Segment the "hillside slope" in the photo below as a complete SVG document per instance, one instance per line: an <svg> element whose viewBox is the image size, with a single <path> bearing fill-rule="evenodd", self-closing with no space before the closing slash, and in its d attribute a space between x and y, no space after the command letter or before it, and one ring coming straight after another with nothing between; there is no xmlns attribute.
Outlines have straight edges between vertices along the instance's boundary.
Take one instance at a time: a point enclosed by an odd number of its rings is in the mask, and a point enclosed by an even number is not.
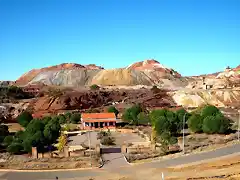
<svg viewBox="0 0 240 180"><path fill-rule="evenodd" d="M147 60L145 61L137 62L125 68L121 68L111 69L106 70L101 67L94 65L87 65L85 66L77 64L64 64L30 71L19 78L16 82L19 85L33 84L36 83L41 82L47 85L53 85L75 87L80 87L80 86L96 84L104 86L119 86L123 85L127 86L144 85L150 86L154 85L165 86L173 88L178 87L182 87L186 85L186 83L179 73L178 73L172 69L165 67L155 60Z"/></svg>

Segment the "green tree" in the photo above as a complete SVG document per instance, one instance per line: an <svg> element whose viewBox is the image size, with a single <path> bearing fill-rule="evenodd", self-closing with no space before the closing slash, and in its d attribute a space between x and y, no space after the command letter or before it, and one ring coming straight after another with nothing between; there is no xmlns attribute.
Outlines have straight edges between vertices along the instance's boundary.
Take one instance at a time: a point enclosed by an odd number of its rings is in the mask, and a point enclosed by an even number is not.
<svg viewBox="0 0 240 180"><path fill-rule="evenodd" d="M73 113L70 119L70 122L74 124L76 124L80 121L81 117L80 113L75 113L74 115Z"/></svg>
<svg viewBox="0 0 240 180"><path fill-rule="evenodd" d="M216 116L218 114L222 114L220 110L216 107L212 105L206 105L206 106L202 108L201 115L203 118L210 116Z"/></svg>
<svg viewBox="0 0 240 180"><path fill-rule="evenodd" d="M108 108L108 112L110 113L114 113L116 117L118 117L116 116L120 113L119 112L116 108L117 107L111 106Z"/></svg>
<svg viewBox="0 0 240 180"><path fill-rule="evenodd" d="M215 115L217 116L209 116L205 117L203 121L203 125L202 128L204 133L212 134L216 133L220 133L221 134L225 133L229 130L230 126L230 121L220 114Z"/></svg>
<svg viewBox="0 0 240 180"><path fill-rule="evenodd" d="M192 132L197 133L202 132L203 120L203 118L198 114L193 114L188 120L188 126Z"/></svg>
<svg viewBox="0 0 240 180"><path fill-rule="evenodd" d="M17 118L18 123L22 126L24 127L28 127L27 126L29 123L33 118L31 114L32 113L27 112L29 111L25 111L21 113Z"/></svg>
<svg viewBox="0 0 240 180"><path fill-rule="evenodd" d="M52 120L48 122L48 123L44 128L44 129L43 133L46 140L48 144L52 144L52 143L56 142L56 141L60 134L60 131L61 127L59 122L58 119L54 118Z"/></svg>
<svg viewBox="0 0 240 180"><path fill-rule="evenodd" d="M142 112L142 109L140 105L138 104L139 105L135 105L130 108L126 109L124 112L122 117L124 121L129 122L131 124L137 125L138 123L138 119L137 117L140 112Z"/></svg>

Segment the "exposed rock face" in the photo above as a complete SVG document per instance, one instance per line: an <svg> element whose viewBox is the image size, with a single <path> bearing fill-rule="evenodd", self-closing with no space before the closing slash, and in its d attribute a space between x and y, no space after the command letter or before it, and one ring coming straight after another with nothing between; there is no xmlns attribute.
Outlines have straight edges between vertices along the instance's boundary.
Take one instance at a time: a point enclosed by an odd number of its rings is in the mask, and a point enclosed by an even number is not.
<svg viewBox="0 0 240 180"><path fill-rule="evenodd" d="M64 63L59 65L48 67L47 67L39 69L34 69L26 73L19 78L16 82L16 84L21 85L25 85L33 80L35 82L33 79L39 75L41 76L42 73L43 77L45 72L47 76L48 73L49 72L57 72L67 70L90 70L103 69L102 67L94 65L95 64L86 65L86 66L78 64L72 63ZM49 77L45 76L46 77L49 79L52 79ZM38 78L36 79L40 79L42 78ZM43 81L44 83L44 80Z"/></svg>
<svg viewBox="0 0 240 180"><path fill-rule="evenodd" d="M185 107L197 107L206 104L210 104L222 107L225 107L230 105L232 106L236 106L236 107L240 105L240 89L227 89L229 90L223 89L224 90L218 89L220 90L191 90L177 91L172 94L172 96L175 102L179 105L181 105Z"/></svg>
<svg viewBox="0 0 240 180"><path fill-rule="evenodd" d="M126 68L122 68L112 69L106 70L101 67L91 64L86 66L75 64L63 64L46 68L31 71L25 74L16 81L19 85L31 84L40 82L49 85L53 85L75 87L79 87L85 85L89 85L96 84L104 86L119 86L123 85L127 86L144 85L150 86L153 85L167 86L172 88L185 86L184 78L181 78L180 74L173 70L165 67L155 60L145 60L147 61L138 62L131 65Z"/></svg>

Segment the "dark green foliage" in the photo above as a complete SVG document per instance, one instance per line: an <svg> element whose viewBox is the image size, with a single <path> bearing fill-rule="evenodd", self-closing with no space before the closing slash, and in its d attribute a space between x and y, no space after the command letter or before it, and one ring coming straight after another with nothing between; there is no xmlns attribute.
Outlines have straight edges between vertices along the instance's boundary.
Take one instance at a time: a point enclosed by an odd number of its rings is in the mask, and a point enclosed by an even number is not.
<svg viewBox="0 0 240 180"><path fill-rule="evenodd" d="M192 132L197 133L202 132L203 118L204 117L202 117L198 114L193 114L188 120L188 126Z"/></svg>
<svg viewBox="0 0 240 180"><path fill-rule="evenodd" d="M204 133L212 134L217 133L221 134L225 133L229 130L230 126L230 121L223 116L219 114L215 116L209 116L205 117L203 121L203 125L202 128Z"/></svg>
<svg viewBox="0 0 240 180"><path fill-rule="evenodd" d="M59 136L60 135L60 131L61 127L59 122L58 119L54 118L56 119L53 119L50 121L48 123L45 127L43 133L46 140L48 144L50 144L54 143Z"/></svg>
<svg viewBox="0 0 240 180"><path fill-rule="evenodd" d="M32 113L27 112L29 111L25 111L21 113L17 118L18 123L22 126L24 127L28 127L27 126L29 123L33 118L31 114Z"/></svg>
<svg viewBox="0 0 240 180"><path fill-rule="evenodd" d="M0 143L2 143L5 138L5 137L9 135L8 126L4 125L0 125Z"/></svg>
<svg viewBox="0 0 240 180"><path fill-rule="evenodd" d="M70 119L70 122L74 124L76 124L80 121L81 117L80 113L75 113L74 115L73 113Z"/></svg>
<svg viewBox="0 0 240 180"><path fill-rule="evenodd" d="M141 125L149 125L150 124L150 120L148 115L144 112L140 112L137 117L138 121L138 124Z"/></svg>
<svg viewBox="0 0 240 180"><path fill-rule="evenodd" d="M202 108L201 112L201 116L204 118L210 116L216 116L217 114L221 114L220 110L216 107L211 105L206 105L206 106Z"/></svg>
<svg viewBox="0 0 240 180"><path fill-rule="evenodd" d="M23 92L22 88L15 86L10 86L8 87L0 87L0 98L1 100L5 99L7 101L15 99L25 99L34 97L31 93Z"/></svg>
<svg viewBox="0 0 240 180"><path fill-rule="evenodd" d="M66 112L64 115L66 119L67 122L70 122L70 119L72 115L70 112Z"/></svg>
<svg viewBox="0 0 240 180"><path fill-rule="evenodd" d="M52 118L53 117L48 116L44 116L46 117L43 117L41 121L42 121L45 126L50 120L51 122Z"/></svg>
<svg viewBox="0 0 240 180"><path fill-rule="evenodd" d="M39 119L33 119L28 125L25 130L25 134L26 133L29 135L33 135L38 131L43 131L44 129L44 122Z"/></svg>
<svg viewBox="0 0 240 180"><path fill-rule="evenodd" d="M155 125L155 129L158 135L160 135L164 133L165 132L169 132L170 130L171 123L169 122L165 116L160 116L158 117L154 117L155 119L154 118Z"/></svg>
<svg viewBox="0 0 240 180"><path fill-rule="evenodd" d="M90 89L93 90L98 90L100 87L98 85L94 84L90 86Z"/></svg>
<svg viewBox="0 0 240 180"><path fill-rule="evenodd" d="M126 109L122 116L122 119L127 122L129 122L129 124L138 125L138 114L143 111L140 105L138 104L139 105L135 105L130 108Z"/></svg>
<svg viewBox="0 0 240 180"><path fill-rule="evenodd" d="M6 136L3 141L3 146L6 146L7 147L13 142L14 138L13 136Z"/></svg>
<svg viewBox="0 0 240 180"><path fill-rule="evenodd" d="M23 147L21 143L13 143L7 147L7 151L13 154L18 154L22 152L23 151Z"/></svg>
<svg viewBox="0 0 240 180"><path fill-rule="evenodd" d="M52 118L50 117L46 117L42 119L44 120L36 119L32 119L25 129L25 131L18 131L12 139L10 138L6 138L6 140L4 143L7 147L7 151L15 154L18 153L22 152L26 152L30 153L32 149L32 147L37 147L37 148L39 152L43 152L44 148L45 148L53 143L55 143L60 134L60 129L61 127L59 121L59 117L56 116Z"/></svg>
<svg viewBox="0 0 240 180"><path fill-rule="evenodd" d="M66 124L67 122L67 120L65 116L63 115L59 115L59 123L62 124Z"/></svg>
<svg viewBox="0 0 240 180"><path fill-rule="evenodd" d="M119 112L116 108L117 107L111 106L108 108L108 112L110 113L114 113L116 117L118 117L116 116L120 113Z"/></svg>

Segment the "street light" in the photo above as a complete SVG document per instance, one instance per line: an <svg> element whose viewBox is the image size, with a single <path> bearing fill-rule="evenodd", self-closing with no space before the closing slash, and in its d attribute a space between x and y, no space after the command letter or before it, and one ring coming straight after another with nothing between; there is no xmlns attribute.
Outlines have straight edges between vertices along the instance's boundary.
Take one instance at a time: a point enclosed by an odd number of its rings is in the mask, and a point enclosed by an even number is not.
<svg viewBox="0 0 240 180"><path fill-rule="evenodd" d="M185 126L185 122L186 114L188 113L185 113L183 117L183 142L182 140L183 145L182 143L183 149L183 154L185 154L185 137L184 139L185 131L184 133Z"/></svg>
<svg viewBox="0 0 240 180"><path fill-rule="evenodd" d="M240 141L240 131L239 133L240 129L240 110L238 110L239 115L238 122L238 141Z"/></svg>

